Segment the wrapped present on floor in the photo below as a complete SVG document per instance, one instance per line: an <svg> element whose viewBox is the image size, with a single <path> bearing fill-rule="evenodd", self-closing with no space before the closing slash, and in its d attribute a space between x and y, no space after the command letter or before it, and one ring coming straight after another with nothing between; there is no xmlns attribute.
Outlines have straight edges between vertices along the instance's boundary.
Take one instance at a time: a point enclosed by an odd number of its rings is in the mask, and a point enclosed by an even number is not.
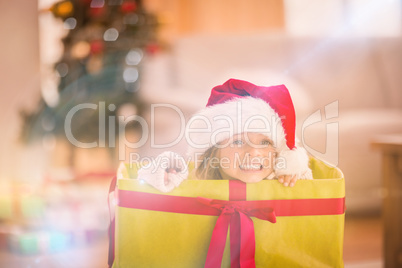
<svg viewBox="0 0 402 268"><path fill-rule="evenodd" d="M24 230L22 229L8 234L8 246L11 252L26 255L33 255L45 253L52 253L61 252L71 248L72 244L72 234L67 232L53 231L36 231Z"/></svg>
<svg viewBox="0 0 402 268"><path fill-rule="evenodd" d="M341 171L315 159L310 159L310 166L313 172L314 180L299 180L294 188L285 187L276 180L266 180L253 184L248 184L235 180L185 180L179 187L168 193L161 193L135 177L136 169L119 170L115 191L117 199L115 218L110 230L112 235L109 264L115 267L235 267L343 267L344 197L345 199L344 179Z"/></svg>

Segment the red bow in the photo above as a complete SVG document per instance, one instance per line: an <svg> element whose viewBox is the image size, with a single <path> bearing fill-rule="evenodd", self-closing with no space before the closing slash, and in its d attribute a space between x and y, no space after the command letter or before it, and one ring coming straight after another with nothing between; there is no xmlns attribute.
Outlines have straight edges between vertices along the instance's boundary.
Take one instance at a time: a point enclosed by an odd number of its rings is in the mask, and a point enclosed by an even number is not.
<svg viewBox="0 0 402 268"><path fill-rule="evenodd" d="M231 268L239 267L244 268L248 268L255 267L255 237L253 221L250 217L254 217L274 223L276 222L276 217L273 208L267 207L260 203L252 203L245 201L231 201L217 200L198 197L199 202L208 206L221 210L221 214L218 218L212 234L212 236L207 255L205 267L212 268L221 267L222 258L226 242L227 235L229 224L230 226L230 237L231 259Z"/></svg>

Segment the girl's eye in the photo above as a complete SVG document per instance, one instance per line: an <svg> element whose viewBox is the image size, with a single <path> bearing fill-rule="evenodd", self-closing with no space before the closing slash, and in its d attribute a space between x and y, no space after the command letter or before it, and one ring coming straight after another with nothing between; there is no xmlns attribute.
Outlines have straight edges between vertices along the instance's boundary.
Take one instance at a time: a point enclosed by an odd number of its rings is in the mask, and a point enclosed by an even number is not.
<svg viewBox="0 0 402 268"><path fill-rule="evenodd" d="M268 140L263 140L262 142L261 140L261 145L266 145L267 146L271 145L271 142Z"/></svg>
<svg viewBox="0 0 402 268"><path fill-rule="evenodd" d="M235 145L242 145L245 143L241 140L234 140L233 143Z"/></svg>

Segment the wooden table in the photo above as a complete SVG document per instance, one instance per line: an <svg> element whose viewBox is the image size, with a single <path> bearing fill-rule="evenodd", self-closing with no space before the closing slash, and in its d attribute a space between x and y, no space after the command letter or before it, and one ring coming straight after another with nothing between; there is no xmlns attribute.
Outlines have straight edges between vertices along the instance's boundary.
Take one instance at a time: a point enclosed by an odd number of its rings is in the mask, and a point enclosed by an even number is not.
<svg viewBox="0 0 402 268"><path fill-rule="evenodd" d="M384 196L383 203L383 231L384 245L383 250L385 268L393 268L402 267L402 134L396 135L382 136L375 139L372 143L373 148L381 150L382 154L382 171Z"/></svg>

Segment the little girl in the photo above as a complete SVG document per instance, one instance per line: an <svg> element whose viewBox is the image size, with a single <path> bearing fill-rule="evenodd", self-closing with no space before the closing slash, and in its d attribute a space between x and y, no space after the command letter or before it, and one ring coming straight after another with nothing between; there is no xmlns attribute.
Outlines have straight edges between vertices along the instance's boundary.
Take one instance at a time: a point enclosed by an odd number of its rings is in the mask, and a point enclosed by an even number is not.
<svg viewBox="0 0 402 268"><path fill-rule="evenodd" d="M283 85L267 87L257 86L246 81L231 79L223 84L213 88L206 108L195 114L189 121L186 126L185 136L189 145L188 155L195 163L194 177L198 179L220 179L229 180L236 179L248 183L254 183L266 179L276 179L285 186L293 187L298 179L312 179L312 173L308 165L309 160L306 152L303 148L295 146L295 113L292 101L287 88ZM182 181L188 177L186 161L180 156L171 152L165 152L157 157L152 164L140 169L137 178L142 179L160 191L167 192L179 186Z"/></svg>

